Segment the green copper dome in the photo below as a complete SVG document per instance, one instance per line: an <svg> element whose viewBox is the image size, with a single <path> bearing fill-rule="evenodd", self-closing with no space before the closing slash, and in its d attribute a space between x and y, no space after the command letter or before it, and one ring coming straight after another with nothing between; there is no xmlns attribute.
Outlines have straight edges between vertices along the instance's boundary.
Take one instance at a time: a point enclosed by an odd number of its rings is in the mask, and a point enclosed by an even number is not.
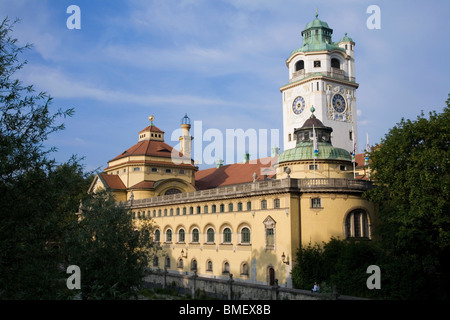
<svg viewBox="0 0 450 320"><path fill-rule="evenodd" d="M304 52L325 51L340 50L345 52L344 49L339 47L338 44L333 42L331 37L333 30L329 27L327 23L319 19L318 18L318 14L316 13L315 19L307 24L305 29L302 32L303 42L302 47L291 52L291 55L297 52Z"/></svg>
<svg viewBox="0 0 450 320"><path fill-rule="evenodd" d="M316 18L311 22L310 22L307 24L305 29L308 29L314 27L322 27L330 29L327 23L323 21L318 19L318 15L316 15Z"/></svg>
<svg viewBox="0 0 450 320"><path fill-rule="evenodd" d="M355 42L351 39L353 38L348 37L346 32L345 35L339 42L353 42L353 43Z"/></svg>
<svg viewBox="0 0 450 320"><path fill-rule="evenodd" d="M314 112L315 110L312 106L311 110L312 114L304 123L301 127L293 130L297 140L296 147L286 150L280 154L278 161L280 163L289 161L308 160L314 160L313 139L314 135L316 136L318 153L317 160L330 160L351 161L351 156L349 152L341 148L333 147L331 141L331 133L333 129L324 125L320 120L315 117Z"/></svg>
<svg viewBox="0 0 450 320"><path fill-rule="evenodd" d="M296 147L291 149L286 150L280 154L278 161L280 163L289 161L308 160L313 160L313 147L312 142L303 142L297 143ZM317 160L332 160L351 161L351 156L349 152L345 150L340 148L334 147L329 143L322 142L318 142L318 149L319 151Z"/></svg>

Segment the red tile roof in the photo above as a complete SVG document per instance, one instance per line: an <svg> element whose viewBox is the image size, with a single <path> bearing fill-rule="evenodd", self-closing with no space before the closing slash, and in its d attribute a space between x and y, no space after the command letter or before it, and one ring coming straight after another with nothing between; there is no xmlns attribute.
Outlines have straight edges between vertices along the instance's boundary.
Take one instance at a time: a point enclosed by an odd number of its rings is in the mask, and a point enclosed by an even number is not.
<svg viewBox="0 0 450 320"><path fill-rule="evenodd" d="M125 151L121 154L109 161L117 160L125 157L139 155L143 155L159 157L170 158L172 157L172 151L177 156L182 157L183 155L169 145L162 141L154 140L144 140L137 143Z"/></svg>
<svg viewBox="0 0 450 320"><path fill-rule="evenodd" d="M216 168L217 167L197 171L195 175L196 187L200 190L213 188L221 186L244 183L251 182L253 181L253 173L257 173L257 180L264 180L265 174L267 179L275 176L275 170L272 166L277 163L278 155L276 158L268 157L250 161L246 163L241 163L226 165Z"/></svg>
<svg viewBox="0 0 450 320"><path fill-rule="evenodd" d="M106 186L105 187L112 189L116 189L125 190L126 188L124 184L118 175L110 175L105 173L101 173L100 176L100 177Z"/></svg>
<svg viewBox="0 0 450 320"><path fill-rule="evenodd" d="M138 132L140 133L148 131L153 132L163 133L165 132L161 130L157 127L153 125L151 125Z"/></svg>
<svg viewBox="0 0 450 320"><path fill-rule="evenodd" d="M355 157L356 168L363 168L365 165L365 153L358 153L360 154L356 154ZM369 165L372 161L369 157Z"/></svg>
<svg viewBox="0 0 450 320"><path fill-rule="evenodd" d="M150 189L154 187L154 181L152 181L144 180L132 186L131 189Z"/></svg>

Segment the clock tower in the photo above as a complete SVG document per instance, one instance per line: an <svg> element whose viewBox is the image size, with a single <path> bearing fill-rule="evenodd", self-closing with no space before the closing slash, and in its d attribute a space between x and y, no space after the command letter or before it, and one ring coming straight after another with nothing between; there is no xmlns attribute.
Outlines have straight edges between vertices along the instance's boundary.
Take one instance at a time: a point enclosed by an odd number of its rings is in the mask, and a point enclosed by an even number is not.
<svg viewBox="0 0 450 320"><path fill-rule="evenodd" d="M309 111L312 106L315 110L315 116L326 126L333 128L333 145L351 152L353 148L353 138L357 138L356 90L359 86L355 81L354 54L355 42L346 35L339 42L333 42L331 36L333 31L326 22L319 20L317 12L312 22L308 23L302 32L303 42L302 47L291 52L286 62L289 72L289 83L281 87L283 107L283 132L284 150L294 148L296 144L294 130L300 127L312 115Z"/></svg>

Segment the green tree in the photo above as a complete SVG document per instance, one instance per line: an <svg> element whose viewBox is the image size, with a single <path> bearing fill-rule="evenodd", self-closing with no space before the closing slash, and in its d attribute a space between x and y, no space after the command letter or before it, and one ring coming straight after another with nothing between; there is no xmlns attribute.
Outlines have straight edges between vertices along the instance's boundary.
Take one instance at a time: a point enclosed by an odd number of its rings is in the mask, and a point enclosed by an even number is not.
<svg viewBox="0 0 450 320"><path fill-rule="evenodd" d="M81 291L83 299L120 299L129 298L134 292L134 288L139 287L145 274L145 269L148 265L149 257L156 249L151 239L152 229L152 224L150 220L140 220L140 226L134 224L129 211L124 207L118 206L111 194L103 191L91 196L83 202L80 218L73 226L66 243L68 258L67 264L79 265L81 272Z"/></svg>
<svg viewBox="0 0 450 320"><path fill-rule="evenodd" d="M385 135L380 144L374 148L370 155L372 161L371 168L373 172L372 178L378 186L367 194L369 199L379 204L379 226L377 232L387 253L395 260L403 254L403 267L408 259L418 264L414 268L420 270L414 277L422 279L421 284L430 284L431 288L427 286L422 289L429 295L438 292L437 287L444 289L439 294L447 294L443 284L448 285L448 276L450 249L450 204L449 200L450 182L450 156L449 152L450 136L450 94L442 113L430 112L428 118L422 113L415 121L403 119Z"/></svg>
<svg viewBox="0 0 450 320"><path fill-rule="evenodd" d="M87 184L85 177L77 160L73 159L62 165L58 165L49 156L54 149L46 150L43 145L49 134L63 129L65 125L57 123L60 118L72 115L73 109L52 113L50 109L51 97L43 92L35 93L32 85L24 85L20 80L15 78L15 73L26 65L26 61L22 62L19 57L31 45L18 46L18 40L12 36L13 24L6 18L0 25L0 204L0 297L18 299L47 299L59 297L59 285L57 279L62 277L57 268L61 255L59 244L64 234L64 226L74 215L80 195Z"/></svg>

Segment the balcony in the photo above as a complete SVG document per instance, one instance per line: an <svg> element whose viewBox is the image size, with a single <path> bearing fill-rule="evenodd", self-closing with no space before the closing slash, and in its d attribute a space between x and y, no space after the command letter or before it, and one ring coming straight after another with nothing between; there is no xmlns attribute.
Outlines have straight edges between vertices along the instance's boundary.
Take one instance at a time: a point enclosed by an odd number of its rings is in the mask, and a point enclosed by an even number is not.
<svg viewBox="0 0 450 320"><path fill-rule="evenodd" d="M345 75L345 71L341 69L337 68L331 68L331 72L310 72L306 73L304 69L297 71L293 72L289 82L293 82L298 81L311 76L320 76L320 75L329 77L337 79L346 80L346 81L355 82L355 77L350 77Z"/></svg>
<svg viewBox="0 0 450 320"><path fill-rule="evenodd" d="M313 192L328 191L341 193L342 192L352 192L361 193L372 188L372 182L360 180L338 179L317 178L315 179L289 179L283 179L265 180L242 184L221 187L205 190L201 190L193 192L167 195L129 201L119 202L124 206L133 208L148 207L205 201L228 199L236 197L265 195L268 194L293 192L296 193Z"/></svg>

